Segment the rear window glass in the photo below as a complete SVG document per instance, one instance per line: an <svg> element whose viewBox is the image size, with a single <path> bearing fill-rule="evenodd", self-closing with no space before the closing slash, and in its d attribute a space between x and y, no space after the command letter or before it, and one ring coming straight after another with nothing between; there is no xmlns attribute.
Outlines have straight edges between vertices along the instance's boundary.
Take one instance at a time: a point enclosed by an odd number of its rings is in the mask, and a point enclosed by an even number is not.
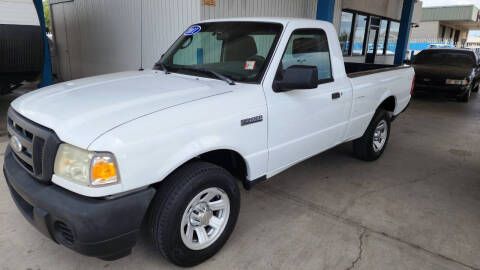
<svg viewBox="0 0 480 270"><path fill-rule="evenodd" d="M473 67L475 64L475 59L473 55L468 53L456 52L434 51L430 51L426 52L424 51L415 56L414 64L435 65L463 66Z"/></svg>

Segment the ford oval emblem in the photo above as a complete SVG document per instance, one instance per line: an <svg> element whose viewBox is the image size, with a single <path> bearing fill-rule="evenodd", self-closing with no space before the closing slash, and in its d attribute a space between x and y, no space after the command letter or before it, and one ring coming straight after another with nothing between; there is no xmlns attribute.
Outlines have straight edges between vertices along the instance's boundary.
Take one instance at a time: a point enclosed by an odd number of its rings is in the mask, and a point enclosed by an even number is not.
<svg viewBox="0 0 480 270"><path fill-rule="evenodd" d="M16 136L12 136L10 139L10 145L13 150L18 153L20 153L21 152L23 147L21 141Z"/></svg>

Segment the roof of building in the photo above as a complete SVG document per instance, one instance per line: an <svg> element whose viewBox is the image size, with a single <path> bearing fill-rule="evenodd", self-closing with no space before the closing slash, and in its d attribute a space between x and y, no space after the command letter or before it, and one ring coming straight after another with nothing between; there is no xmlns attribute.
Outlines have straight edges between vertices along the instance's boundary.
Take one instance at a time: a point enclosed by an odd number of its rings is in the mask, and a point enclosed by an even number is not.
<svg viewBox="0 0 480 270"><path fill-rule="evenodd" d="M422 21L466 21L477 22L478 13L479 9L473 5L461 5L457 6L448 6L426 7L422 7Z"/></svg>
<svg viewBox="0 0 480 270"><path fill-rule="evenodd" d="M434 21L438 21L447 25L453 27L457 29L462 29L469 30L480 29L479 14L479 9L474 5L460 5L456 6L447 6L425 7L422 8L422 22Z"/></svg>

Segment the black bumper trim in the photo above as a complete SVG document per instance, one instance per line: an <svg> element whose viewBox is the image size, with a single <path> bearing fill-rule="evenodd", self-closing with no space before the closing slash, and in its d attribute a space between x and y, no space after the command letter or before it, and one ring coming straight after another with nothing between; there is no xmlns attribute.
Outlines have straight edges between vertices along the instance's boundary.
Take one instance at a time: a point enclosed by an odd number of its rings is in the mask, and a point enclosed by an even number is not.
<svg viewBox="0 0 480 270"><path fill-rule="evenodd" d="M464 94L469 90L468 86L461 86L439 85L435 85L421 84L419 83L415 85L414 92L436 93L448 95L446 96L460 96Z"/></svg>
<svg viewBox="0 0 480 270"><path fill-rule="evenodd" d="M45 184L41 183L30 175L15 161L9 146L5 153L5 158L3 170L9 188L16 205L28 221L41 232L52 240L84 255L96 257L107 260L116 259L129 254L136 243L139 230L150 203L156 191L153 187L110 200L93 198L78 195L53 184ZM62 224L61 228L66 228L67 232L63 232L58 229L58 223ZM67 233L68 239L63 238L62 233ZM74 241L66 241L73 237Z"/></svg>

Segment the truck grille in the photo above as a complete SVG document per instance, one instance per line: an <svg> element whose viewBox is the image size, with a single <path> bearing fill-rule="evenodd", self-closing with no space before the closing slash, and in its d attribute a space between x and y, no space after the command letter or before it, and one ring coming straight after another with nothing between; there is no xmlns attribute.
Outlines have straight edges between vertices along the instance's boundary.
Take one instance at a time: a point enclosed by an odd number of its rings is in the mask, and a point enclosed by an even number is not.
<svg viewBox="0 0 480 270"><path fill-rule="evenodd" d="M53 171L55 157L60 141L54 132L25 118L16 112L11 108L9 108L7 116L7 128L9 140L13 135L18 139L21 144L21 151L14 151L14 156L16 160L24 169L41 182L50 182Z"/></svg>

